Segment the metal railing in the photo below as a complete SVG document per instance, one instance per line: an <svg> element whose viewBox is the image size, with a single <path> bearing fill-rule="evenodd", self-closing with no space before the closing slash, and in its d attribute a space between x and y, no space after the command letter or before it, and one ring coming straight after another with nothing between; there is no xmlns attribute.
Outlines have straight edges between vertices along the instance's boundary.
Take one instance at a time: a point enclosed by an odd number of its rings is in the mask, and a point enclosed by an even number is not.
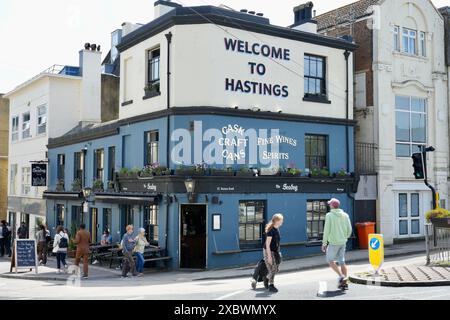
<svg viewBox="0 0 450 320"><path fill-rule="evenodd" d="M359 142L355 144L355 159L356 157L355 170L356 174L360 175L363 174L376 174L375 161L375 150L377 149L377 145L372 143L363 143Z"/></svg>
<svg viewBox="0 0 450 320"><path fill-rule="evenodd" d="M429 223L425 224L426 251L426 255L427 265L431 264L442 263L450 263L450 228L444 228L436 227Z"/></svg>

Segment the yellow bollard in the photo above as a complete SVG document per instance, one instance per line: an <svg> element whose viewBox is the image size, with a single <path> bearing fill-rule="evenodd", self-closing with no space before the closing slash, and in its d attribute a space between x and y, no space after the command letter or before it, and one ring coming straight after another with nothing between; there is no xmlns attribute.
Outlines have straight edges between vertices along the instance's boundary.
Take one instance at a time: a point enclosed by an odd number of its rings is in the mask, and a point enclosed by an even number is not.
<svg viewBox="0 0 450 320"><path fill-rule="evenodd" d="M369 234L369 243L368 247L369 253L369 259L370 263L374 269L375 270L375 274L378 274L378 272L382 265L384 261L384 244L383 235L381 234Z"/></svg>

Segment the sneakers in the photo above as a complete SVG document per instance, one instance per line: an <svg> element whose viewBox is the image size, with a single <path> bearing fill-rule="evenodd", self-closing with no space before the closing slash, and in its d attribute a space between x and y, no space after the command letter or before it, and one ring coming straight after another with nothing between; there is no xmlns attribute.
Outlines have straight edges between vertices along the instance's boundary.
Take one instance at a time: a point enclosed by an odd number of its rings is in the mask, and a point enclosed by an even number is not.
<svg viewBox="0 0 450 320"><path fill-rule="evenodd" d="M143 273L139 273L138 272L137 277L142 277L143 275Z"/></svg>
<svg viewBox="0 0 450 320"><path fill-rule="evenodd" d="M253 279L251 281L251 286L253 290L255 290L257 285L257 281Z"/></svg>
<svg viewBox="0 0 450 320"><path fill-rule="evenodd" d="M269 292L277 293L278 291L278 290L272 283L270 286L269 284L269 290L268 288Z"/></svg>
<svg viewBox="0 0 450 320"><path fill-rule="evenodd" d="M264 287L267 289L269 289L269 280L266 278L264 278Z"/></svg>

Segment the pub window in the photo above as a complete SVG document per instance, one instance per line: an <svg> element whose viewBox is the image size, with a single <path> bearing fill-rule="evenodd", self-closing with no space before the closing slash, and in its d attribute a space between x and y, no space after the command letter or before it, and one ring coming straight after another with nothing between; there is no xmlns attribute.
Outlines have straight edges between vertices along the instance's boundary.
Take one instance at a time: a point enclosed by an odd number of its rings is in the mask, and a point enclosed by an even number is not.
<svg viewBox="0 0 450 320"><path fill-rule="evenodd" d="M77 230L82 223L85 223L85 218L83 208L82 206L72 206L72 219L71 224L72 222L71 229L73 230ZM72 236L76 236L74 235L69 235Z"/></svg>
<svg viewBox="0 0 450 320"><path fill-rule="evenodd" d="M82 183L83 179L83 156L82 152L75 152L74 155L74 180L80 180Z"/></svg>
<svg viewBox="0 0 450 320"><path fill-rule="evenodd" d="M321 240L323 237L323 233L325 221L325 217L328 211L327 200L308 200L307 203L307 234L308 240L312 241L317 240Z"/></svg>
<svg viewBox="0 0 450 320"><path fill-rule="evenodd" d="M46 105L42 105L37 108L37 135L46 133L47 115L47 109Z"/></svg>
<svg viewBox="0 0 450 320"><path fill-rule="evenodd" d="M62 204L57 204L56 207L56 217L55 222L56 220L56 226L64 226L65 212L65 206Z"/></svg>
<svg viewBox="0 0 450 320"><path fill-rule="evenodd" d="M159 132L156 130L152 131L150 131L145 133L145 157L146 157L145 161L145 165L150 165L155 164L159 162L158 148L159 142Z"/></svg>
<svg viewBox="0 0 450 320"><path fill-rule="evenodd" d="M158 244L159 237L158 218L158 206L156 205L151 205L147 206L144 206L144 228L146 233L146 237L149 242L154 245Z"/></svg>
<svg viewBox="0 0 450 320"><path fill-rule="evenodd" d="M308 172L314 169L321 169L327 167L328 154L327 149L328 149L327 142L327 136L323 135L305 135L305 168Z"/></svg>
<svg viewBox="0 0 450 320"><path fill-rule="evenodd" d="M326 83L325 79L326 69L326 61L324 57L315 56L305 54L304 59L304 92L305 96L326 96Z"/></svg>
<svg viewBox="0 0 450 320"><path fill-rule="evenodd" d="M28 138L31 137L30 126L30 113L28 112L22 115L22 139Z"/></svg>
<svg viewBox="0 0 450 320"><path fill-rule="evenodd" d="M262 245L262 237L264 230L265 214L266 202L262 200L260 201L239 201L239 243L241 249L250 248L260 248Z"/></svg>
<svg viewBox="0 0 450 320"><path fill-rule="evenodd" d="M147 54L148 60L148 64L147 69L148 67L147 80L147 85L150 90L151 91L159 93L160 91L160 50L158 47L157 49L149 50Z"/></svg>
<svg viewBox="0 0 450 320"><path fill-rule="evenodd" d="M94 178L103 181L104 175L104 149L96 149L94 152L94 174L95 174Z"/></svg>
<svg viewBox="0 0 450 320"><path fill-rule="evenodd" d="M59 183L64 183L65 175L65 154L58 154L57 157L57 179Z"/></svg>
<svg viewBox="0 0 450 320"><path fill-rule="evenodd" d="M112 146L108 148L108 180L110 181L114 181L115 169L115 155L116 151L115 150L115 146Z"/></svg>
<svg viewBox="0 0 450 320"><path fill-rule="evenodd" d="M112 233L112 209L110 208L104 208L103 211L103 233L106 229L110 234L112 237L111 231Z"/></svg>
<svg viewBox="0 0 450 320"><path fill-rule="evenodd" d="M19 138L19 117L17 116L13 117L12 116L11 131L11 141L17 141Z"/></svg>

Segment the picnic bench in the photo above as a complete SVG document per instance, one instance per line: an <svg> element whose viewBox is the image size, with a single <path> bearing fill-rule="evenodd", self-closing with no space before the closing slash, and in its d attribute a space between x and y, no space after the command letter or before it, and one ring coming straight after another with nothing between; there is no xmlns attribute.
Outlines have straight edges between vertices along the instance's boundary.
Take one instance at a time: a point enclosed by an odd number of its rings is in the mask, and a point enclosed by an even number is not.
<svg viewBox="0 0 450 320"><path fill-rule="evenodd" d="M145 247L144 254L144 262L151 262L162 261L164 264L172 258L166 254L166 250L156 246L150 245ZM115 248L108 249L109 253L110 269L114 261L121 261L123 258L122 249L118 247L113 247ZM135 255L133 258L136 259Z"/></svg>
<svg viewBox="0 0 450 320"><path fill-rule="evenodd" d="M108 250L113 248L115 246L113 245L109 245L93 244L89 246L89 248L91 253L90 258L90 262L92 265L94 261L98 261L102 265L102 261L106 259L109 255L109 254Z"/></svg>

